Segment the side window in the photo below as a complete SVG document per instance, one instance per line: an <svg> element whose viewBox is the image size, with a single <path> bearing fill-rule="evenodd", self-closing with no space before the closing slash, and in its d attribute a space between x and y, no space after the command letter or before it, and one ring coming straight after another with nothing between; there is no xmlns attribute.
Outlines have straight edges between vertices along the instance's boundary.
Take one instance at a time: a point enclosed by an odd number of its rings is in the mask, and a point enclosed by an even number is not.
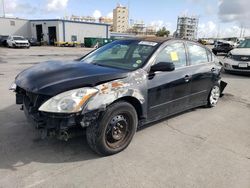
<svg viewBox="0 0 250 188"><path fill-rule="evenodd" d="M190 43L187 44L187 45L190 61L191 65L197 65L203 63L207 63L208 61L208 56L205 48L202 47L198 45Z"/></svg>
<svg viewBox="0 0 250 188"><path fill-rule="evenodd" d="M172 62L174 63L176 68L181 67L187 66L186 65L186 53L185 48L183 43L179 42L171 44L170 44L165 47L158 55L156 58L156 63L163 62Z"/></svg>

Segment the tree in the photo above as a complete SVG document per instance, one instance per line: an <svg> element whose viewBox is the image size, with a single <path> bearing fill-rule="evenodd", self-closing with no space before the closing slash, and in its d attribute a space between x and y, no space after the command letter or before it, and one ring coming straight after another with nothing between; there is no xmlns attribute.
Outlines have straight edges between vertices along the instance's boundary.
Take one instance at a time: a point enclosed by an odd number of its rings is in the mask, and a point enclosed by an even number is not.
<svg viewBox="0 0 250 188"><path fill-rule="evenodd" d="M170 33L170 31L165 28L167 27L162 27L164 28L159 29L156 34L156 36L161 37L168 37Z"/></svg>

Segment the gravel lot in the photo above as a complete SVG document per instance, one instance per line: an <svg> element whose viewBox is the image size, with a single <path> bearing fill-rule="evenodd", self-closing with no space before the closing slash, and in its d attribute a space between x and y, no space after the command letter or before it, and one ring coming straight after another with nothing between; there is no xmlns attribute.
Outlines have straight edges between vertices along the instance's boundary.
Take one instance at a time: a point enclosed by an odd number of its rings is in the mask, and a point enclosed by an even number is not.
<svg viewBox="0 0 250 188"><path fill-rule="evenodd" d="M100 157L91 151L86 142L85 138L76 138L66 142L51 139L47 140L40 140L37 131L27 123L24 114L15 103L14 93L8 91L8 87L20 71L39 62L50 60L68 60L77 58L86 53L89 49L79 48L33 47L29 49L16 49L0 48L0 157L0 187L93 187L97 188L142 187L160 187L164 188L171 187L201 187L250 188L250 77L227 74L223 74L223 78L228 84L224 96L220 101L217 107L212 109L202 108L195 109L154 124L138 131L129 147L124 151L116 155L108 157Z"/></svg>

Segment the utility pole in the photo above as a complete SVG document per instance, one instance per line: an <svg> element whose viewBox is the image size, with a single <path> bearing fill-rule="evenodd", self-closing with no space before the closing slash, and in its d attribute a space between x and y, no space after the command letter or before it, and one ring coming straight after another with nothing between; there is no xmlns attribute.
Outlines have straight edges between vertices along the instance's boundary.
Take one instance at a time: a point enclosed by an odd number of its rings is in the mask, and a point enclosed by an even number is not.
<svg viewBox="0 0 250 188"><path fill-rule="evenodd" d="M3 17L5 17L5 7L4 0L2 0L2 4L3 12Z"/></svg>

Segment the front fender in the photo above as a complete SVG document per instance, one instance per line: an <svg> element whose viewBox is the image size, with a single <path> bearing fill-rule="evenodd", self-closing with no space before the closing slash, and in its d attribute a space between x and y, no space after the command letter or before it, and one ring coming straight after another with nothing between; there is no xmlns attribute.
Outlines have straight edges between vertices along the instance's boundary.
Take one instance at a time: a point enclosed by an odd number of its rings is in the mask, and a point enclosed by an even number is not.
<svg viewBox="0 0 250 188"><path fill-rule="evenodd" d="M145 97L143 93L137 88L135 88L131 87L131 84L126 83L120 80L116 80L108 83L102 84L96 87L99 91L95 96L90 99L84 108L83 113L88 113L86 112L98 110L104 111L107 107L108 106L115 101L125 97L132 97L138 100L142 106L145 102Z"/></svg>

